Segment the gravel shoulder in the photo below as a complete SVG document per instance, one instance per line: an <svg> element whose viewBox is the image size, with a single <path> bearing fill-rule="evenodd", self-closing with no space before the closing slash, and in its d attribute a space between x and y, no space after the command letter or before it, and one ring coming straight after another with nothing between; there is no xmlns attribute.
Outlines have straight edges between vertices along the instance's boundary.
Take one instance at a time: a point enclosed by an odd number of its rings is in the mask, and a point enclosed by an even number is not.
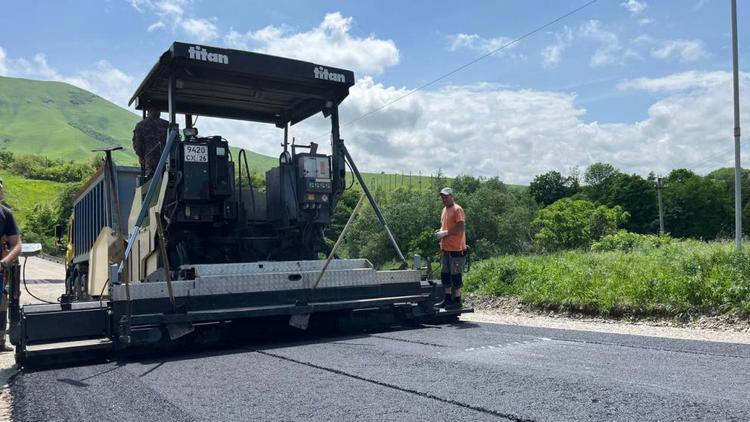
<svg viewBox="0 0 750 422"><path fill-rule="evenodd" d="M702 316L689 321L682 321L670 319L652 319L631 317L618 319L611 319L566 312L546 312L537 310L522 304L516 298L496 297L484 297L469 295L465 298L467 305L474 307L475 313L461 315L461 319L467 321L483 322L501 324L621 334L656 337L744 344L750 344L750 319L732 315Z"/></svg>

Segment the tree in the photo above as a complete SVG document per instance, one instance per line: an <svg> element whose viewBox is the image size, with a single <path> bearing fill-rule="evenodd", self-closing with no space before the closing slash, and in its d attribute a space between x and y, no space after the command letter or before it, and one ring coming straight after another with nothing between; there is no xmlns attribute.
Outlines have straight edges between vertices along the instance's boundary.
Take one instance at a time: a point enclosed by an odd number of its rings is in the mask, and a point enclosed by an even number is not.
<svg viewBox="0 0 750 422"><path fill-rule="evenodd" d="M535 246L542 251L554 251L563 249L588 248L594 242L606 235L616 233L617 229L629 218L628 213L618 206L611 208L602 205L598 206L588 200L575 200L568 198L563 198L538 212L536 219L532 222L532 226L537 230L534 240Z"/></svg>
<svg viewBox="0 0 750 422"><path fill-rule="evenodd" d="M618 205L623 207L629 213L630 217L624 227L629 231L639 233L655 233L658 228L658 209L655 184L635 174L629 175L617 172L608 183L609 187L607 191L603 192L601 203L610 207Z"/></svg>
<svg viewBox="0 0 750 422"><path fill-rule="evenodd" d="M340 196L330 223L324 230L325 235L332 245L338 238L358 201L361 194L360 190L351 189L347 190ZM363 206L369 206L369 204L363 204Z"/></svg>
<svg viewBox="0 0 750 422"><path fill-rule="evenodd" d="M467 242L475 257L484 258L500 254L525 252L529 249L533 238L530 228L530 223L536 212L536 202L524 191L510 189L496 178L484 180L462 175L451 183L456 201L463 206L467 216ZM436 191L418 191L402 189L384 193L379 205L405 256L417 255L437 257L439 246L432 233L439 227L442 204ZM346 256L369 258L377 267L396 258L396 253L368 206L351 227L345 246Z"/></svg>
<svg viewBox="0 0 750 422"><path fill-rule="evenodd" d="M709 178L704 178L686 169L677 169L672 171L664 181L663 197L664 201L666 230L676 237L689 237L705 239L713 239L722 234L731 233L733 229L733 210L731 197L727 197L720 184Z"/></svg>
<svg viewBox="0 0 750 422"><path fill-rule="evenodd" d="M711 180L721 188L723 195L732 205L734 202L735 173L734 168L722 168L714 171L705 176L705 178ZM750 170L743 169L741 173L741 203L743 204L742 217L742 221L743 233L746 235L750 234ZM734 228L734 216L733 212L726 224Z"/></svg>
<svg viewBox="0 0 750 422"><path fill-rule="evenodd" d="M455 178L451 183L452 187L455 191L461 192L465 194L471 194L475 192L481 185L481 180L470 176L462 175Z"/></svg>
<svg viewBox="0 0 750 422"><path fill-rule="evenodd" d="M569 197L577 193L580 188L576 177L563 177L558 171L549 171L551 172L536 176L529 186L529 193L536 202L544 206L549 205L562 198Z"/></svg>
<svg viewBox="0 0 750 422"><path fill-rule="evenodd" d="M536 210L536 206L529 196L512 192L503 185L488 181L483 183L472 195L465 196L462 203L467 215L467 239L475 257L485 258L501 254L509 254L523 252L527 250L532 240L530 225Z"/></svg>
<svg viewBox="0 0 750 422"><path fill-rule="evenodd" d="M607 192L616 178L620 174L619 170L610 164L598 162L589 166L584 175L584 180L585 186L584 191L588 199L597 202L604 203L603 198L606 196Z"/></svg>
<svg viewBox="0 0 750 422"><path fill-rule="evenodd" d="M628 175L621 172L611 164L598 162L589 166L584 176L585 183L584 192L585 198L594 202L611 207L618 205L624 208L629 213L630 217L624 227L629 231L639 233L651 233L656 231L658 227L658 212L655 186L653 181L647 180L636 174Z"/></svg>

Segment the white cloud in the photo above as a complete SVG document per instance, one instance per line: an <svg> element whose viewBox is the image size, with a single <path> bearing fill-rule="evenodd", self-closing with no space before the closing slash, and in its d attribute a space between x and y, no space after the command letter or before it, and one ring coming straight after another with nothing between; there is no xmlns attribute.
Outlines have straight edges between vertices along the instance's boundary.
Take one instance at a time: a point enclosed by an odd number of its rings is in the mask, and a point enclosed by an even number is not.
<svg viewBox="0 0 750 422"><path fill-rule="evenodd" d="M592 41L597 45L589 60L589 67L602 67L625 64L630 59L641 59L641 55L632 49L623 47L617 34L604 28L601 22L597 20L590 20L574 29L566 27L562 31L555 33L555 41L542 49L541 54L543 67L552 67L558 65L562 60L563 53L571 47L576 40L585 40Z"/></svg>
<svg viewBox="0 0 750 422"><path fill-rule="evenodd" d="M133 77L116 68L106 60L100 60L95 65L81 71L77 75L65 77L64 80L77 86L97 94L123 107L127 107L127 102L137 87L137 80Z"/></svg>
<svg viewBox="0 0 750 422"><path fill-rule="evenodd" d="M327 14L321 23L316 27L304 32L294 32L288 27L268 26L259 30L242 33L232 29L224 36L224 42L230 47L242 49L251 49L268 54L284 56L352 69L365 74L374 75L382 73L385 68L396 65L399 61L399 52L393 40L378 39L373 34L365 38L358 37L351 34L353 19L338 12Z"/></svg>
<svg viewBox="0 0 750 422"><path fill-rule="evenodd" d="M711 0L698 0L695 5L694 4L693 10L698 10L704 6L704 5L708 4Z"/></svg>
<svg viewBox="0 0 750 422"><path fill-rule="evenodd" d="M159 29L164 29L165 27L164 23L160 21L154 23L147 28L148 32L152 32Z"/></svg>
<svg viewBox="0 0 750 422"><path fill-rule="evenodd" d="M183 16L185 7L187 4L187 0L163 0L153 3L157 11L165 15L170 16Z"/></svg>
<svg viewBox="0 0 750 422"><path fill-rule="evenodd" d="M573 32L570 28L566 27L562 31L554 35L556 39L554 43L549 45L543 49L541 53L542 57L542 62L545 67L549 67L558 65L562 58L562 54L570 45L574 37Z"/></svg>
<svg viewBox="0 0 750 422"><path fill-rule="evenodd" d="M484 38L476 34L468 34L461 33L448 36L450 42L449 51L456 51L461 49L472 50L484 54L492 52L502 47L504 50L514 48L516 44L509 44L514 40L507 37ZM497 52L502 54L502 51Z"/></svg>
<svg viewBox="0 0 750 422"><path fill-rule="evenodd" d="M2 76L6 75L8 71L6 63L6 54L3 48L1 46L0 49L0 76Z"/></svg>
<svg viewBox="0 0 750 422"><path fill-rule="evenodd" d="M652 51L653 56L660 59L671 59L675 58L682 62L690 62L699 60L708 56L702 41L698 40L667 40L658 48Z"/></svg>
<svg viewBox="0 0 750 422"><path fill-rule="evenodd" d="M146 6L150 4L152 2L149 0L128 0L129 4L138 11L142 13L145 10Z"/></svg>
<svg viewBox="0 0 750 422"><path fill-rule="evenodd" d="M499 177L509 183L528 183L536 174L578 166L583 168L597 161L609 162L626 172L634 172L645 176L652 171L667 173L672 168L687 167L705 171L727 164L720 160L705 164L706 157L713 157L731 147L731 104L726 95L731 89L731 74L724 72L691 72L652 79L643 78L621 83L622 90L645 89L662 95L649 107L647 119L632 123L600 123L586 119L586 111L576 104L575 94L561 92L508 89L498 85L482 83L464 86L448 86L435 91L418 91L380 112L340 129L355 160L365 171L434 174L439 168L448 175L467 174ZM215 122L208 119L199 124L204 134L222 134L233 143L276 156L282 132L267 125L254 127L230 122ZM342 105L341 120L345 123L408 93L410 89L386 86L370 78L360 79ZM316 116L292 128L291 135L304 144L312 140L326 144L329 120ZM750 89L750 74L743 74L743 89ZM742 119L750 118L746 108Z"/></svg>
<svg viewBox="0 0 750 422"><path fill-rule="evenodd" d="M180 33L192 38L190 39L197 42L206 42L216 39L219 35L219 31L216 25L208 19L192 17L191 0L129 0L130 5L141 13L149 12L155 14L157 21L148 26L147 30L150 32L157 30L168 30L174 33Z"/></svg>
<svg viewBox="0 0 750 422"><path fill-rule="evenodd" d="M185 32L199 42L209 41L218 37L218 29L213 23L205 19L200 19L188 18L181 21L182 28Z"/></svg>
<svg viewBox="0 0 750 422"><path fill-rule="evenodd" d="M642 18L638 20L638 24L641 26L649 25L649 24L653 23L653 20L650 18Z"/></svg>
<svg viewBox="0 0 750 422"><path fill-rule="evenodd" d="M662 60L676 60L684 63L697 61L705 58L710 55L706 50L703 41L699 40L686 40L682 39L664 40L658 40L646 35L641 35L634 40L635 43L651 46L650 55L655 58Z"/></svg>
<svg viewBox="0 0 750 422"><path fill-rule="evenodd" d="M670 75L659 78L639 78L622 81L617 88L623 91L634 90L653 92L670 93L689 90L700 89L714 89L731 82L731 73L718 71L716 72L706 72L690 71Z"/></svg>
<svg viewBox="0 0 750 422"><path fill-rule="evenodd" d="M628 0L625 2L621 3L621 6L627 9L632 15L636 15L641 13L647 8L647 3L642 1L632 0Z"/></svg>
<svg viewBox="0 0 750 422"><path fill-rule="evenodd" d="M622 49L619 42L619 37L613 32L603 29L600 21L596 20L590 20L581 26L578 33L583 37L598 41L601 45L594 53L590 60L591 67L599 67L623 63L621 53Z"/></svg>
<svg viewBox="0 0 750 422"><path fill-rule="evenodd" d="M609 162L624 171L646 175L651 171L666 172L673 168L684 167L706 170L728 164L718 160L706 166L705 159L731 149L731 75L727 72L697 72L693 71L654 78L638 78L624 81L617 87L623 91L644 90L660 96L649 108L647 118L633 123L600 123L586 119L586 110L576 104L577 98L573 93L525 89L514 90L495 84L480 83L462 86L446 86L434 91L418 91L380 112L341 128L341 132L362 170L431 174L440 169L448 175L469 174L480 176L499 176L508 183L528 183L536 174L578 166L582 168L596 161ZM60 80L74 84L123 105L139 80L121 71L106 61L100 61L73 74L60 73L41 53L30 59L7 57L0 47L0 70L12 76ZM203 135L221 134L233 144L274 156L278 155L282 131L272 126L201 117L197 125ZM411 88L387 86L370 77L360 78L342 105L341 120L345 123L407 94ZM330 121L319 115L292 128L291 134L302 144L313 140L325 145ZM256 36L269 40L290 38L289 29L268 28ZM743 92L750 88L750 73L742 75ZM747 122L750 114L746 107L742 118Z"/></svg>
<svg viewBox="0 0 750 422"><path fill-rule="evenodd" d="M2 48L0 46L0 75L33 79L50 80L69 83L78 87L92 92L125 108L129 97L136 88L136 78L121 71L105 60L101 60L73 74L63 74L49 64L45 55L41 53L36 54L31 60L24 58L7 58Z"/></svg>
<svg viewBox="0 0 750 422"><path fill-rule="evenodd" d="M18 75L33 78L52 80L63 80L63 77L54 69L49 66L46 60L46 56L42 53L38 53L30 60L24 58L14 59L8 59L6 64L7 70L9 76L16 76Z"/></svg>

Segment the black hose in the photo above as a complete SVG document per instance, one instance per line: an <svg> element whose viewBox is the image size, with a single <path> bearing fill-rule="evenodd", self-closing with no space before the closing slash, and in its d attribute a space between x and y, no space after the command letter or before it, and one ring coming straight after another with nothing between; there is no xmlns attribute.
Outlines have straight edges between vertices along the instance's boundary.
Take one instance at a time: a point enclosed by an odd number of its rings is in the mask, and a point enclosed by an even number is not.
<svg viewBox="0 0 750 422"><path fill-rule="evenodd" d="M104 291L110 281L109 278L105 281L99 296L99 301L100 309L103 308L103 301L102 299Z"/></svg>
<svg viewBox="0 0 750 422"><path fill-rule="evenodd" d="M41 302L48 304L58 304L58 302L53 302L42 299L36 296L30 292L27 286L25 274L26 263L29 256L25 256L22 268L22 276L24 288L29 296Z"/></svg>
<svg viewBox="0 0 750 422"><path fill-rule="evenodd" d="M242 166L244 161L245 172L250 191L251 201L252 201L253 219L257 218L256 217L256 202L255 200L252 179L250 175L249 168L247 161L247 155L244 149L240 149L238 156L238 168L239 176L238 174L239 184L239 201L242 205Z"/></svg>
<svg viewBox="0 0 750 422"><path fill-rule="evenodd" d="M250 174L247 159L247 154L243 148L241 151L242 158L238 157L238 161L242 161L244 163L246 176L248 180L248 185L250 190L250 194L253 208L253 218L256 219L256 201L254 195L254 188L252 178ZM242 163L238 163L239 166Z"/></svg>
<svg viewBox="0 0 750 422"><path fill-rule="evenodd" d="M353 177L352 176L352 180L349 186L347 188L345 185L345 190L350 190L353 186L357 178ZM350 172L353 176L355 174L351 168L351 166L345 159L344 161L346 165L350 170Z"/></svg>

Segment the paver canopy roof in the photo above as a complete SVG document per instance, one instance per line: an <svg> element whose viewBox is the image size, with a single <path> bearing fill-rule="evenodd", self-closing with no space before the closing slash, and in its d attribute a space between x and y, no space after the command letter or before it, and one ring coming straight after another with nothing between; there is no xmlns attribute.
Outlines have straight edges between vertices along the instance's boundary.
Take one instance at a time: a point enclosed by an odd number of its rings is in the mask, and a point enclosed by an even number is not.
<svg viewBox="0 0 750 422"><path fill-rule="evenodd" d="M143 110L149 102L164 111L168 111L168 88L170 76L174 75L176 91L176 113L273 123L282 128L287 123L294 124L324 110L328 101L337 106L349 94L349 87L354 86L354 75L352 71L291 59L244 51L175 42L159 59L129 101L129 105L134 104L136 109Z"/></svg>

